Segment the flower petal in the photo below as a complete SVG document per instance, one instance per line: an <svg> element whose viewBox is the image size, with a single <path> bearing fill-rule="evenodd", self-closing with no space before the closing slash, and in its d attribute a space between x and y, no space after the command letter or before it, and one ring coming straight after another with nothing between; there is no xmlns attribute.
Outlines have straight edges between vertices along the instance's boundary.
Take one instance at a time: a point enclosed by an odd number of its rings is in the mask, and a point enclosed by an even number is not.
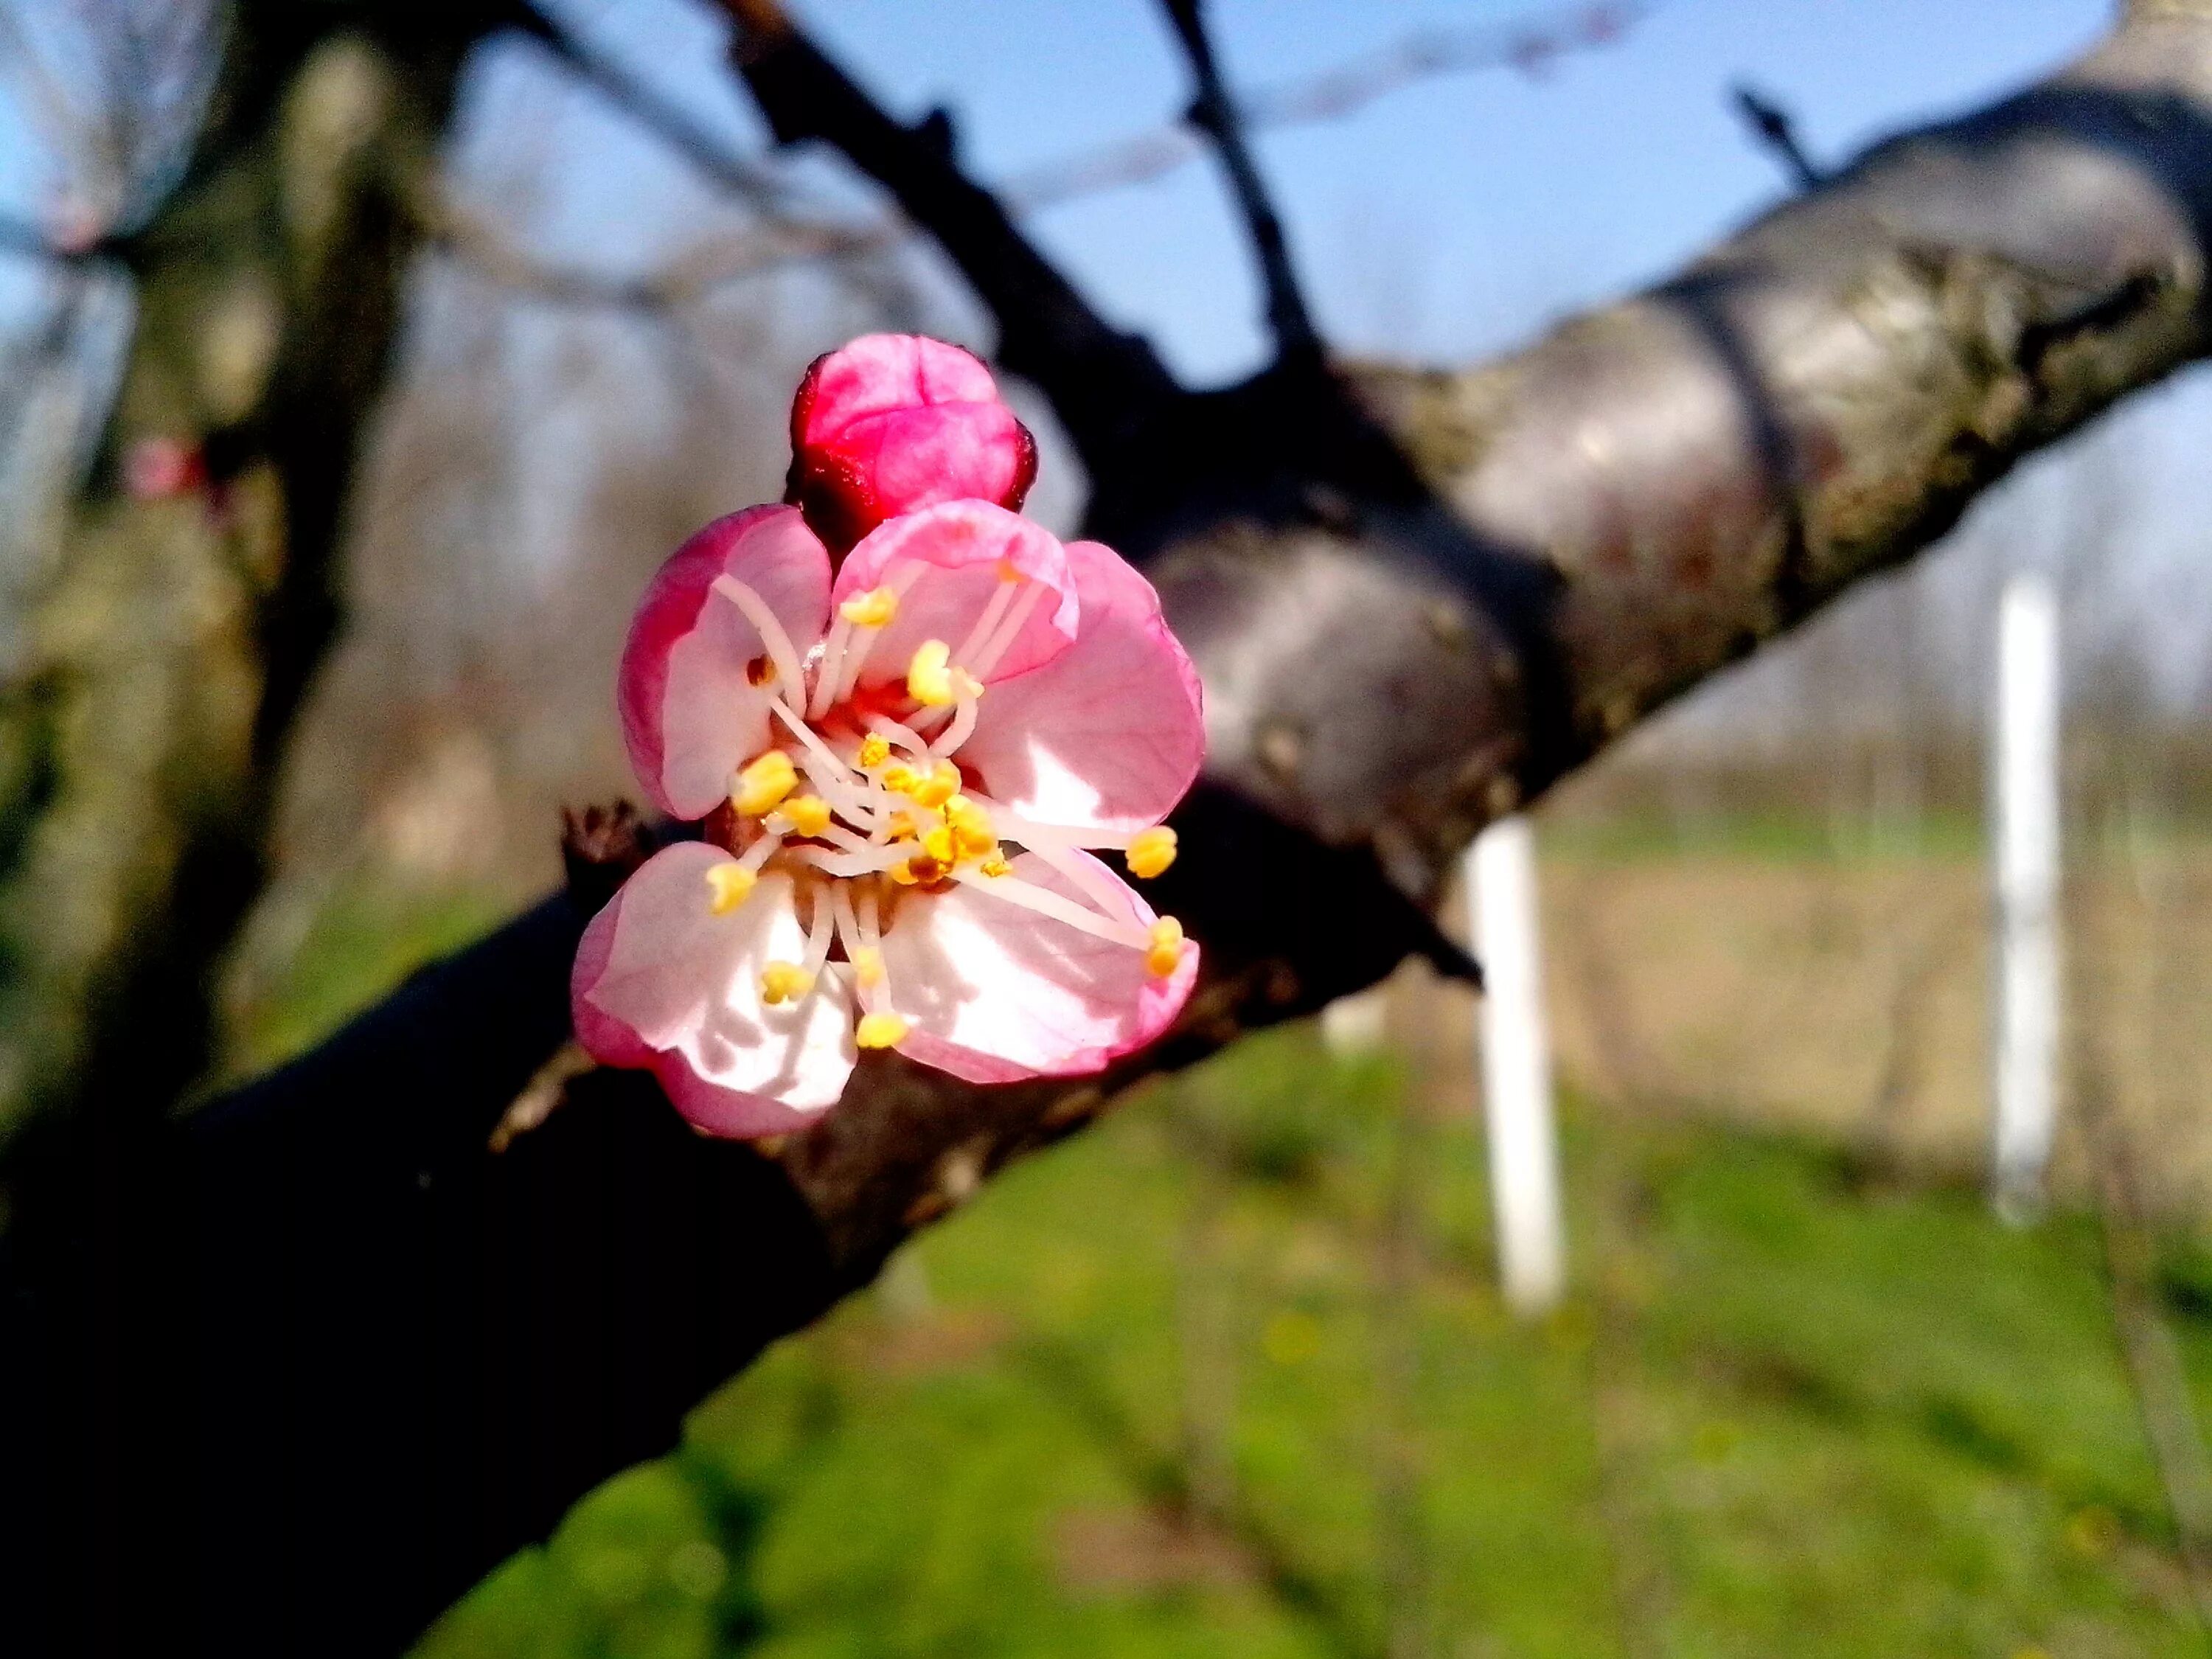
<svg viewBox="0 0 2212 1659"><path fill-rule="evenodd" d="M1195 981L1199 948L1187 940L1176 973L1161 979L1146 971L1144 950L1097 938L964 884L939 894L908 894L884 936L883 950L892 1005L910 1027L898 1048L909 1057L973 1083L1007 1082L1030 1077L1089 1075L1157 1037L1180 1012ZM1032 853L1014 859L1012 875L1079 901L1082 891ZM1076 853L1115 887L1126 916L1148 929L1154 912L1097 861Z"/></svg>
<svg viewBox="0 0 2212 1659"><path fill-rule="evenodd" d="M1198 775L1204 755L1201 690L1197 672L1162 617L1157 594L1142 574L1100 543L1078 542L1065 548L1080 601L1079 635L1073 648L1036 672L994 688L979 704L975 727L957 757L977 774L989 798L1038 823L1125 831L1156 823L1182 798Z"/></svg>
<svg viewBox="0 0 2212 1659"><path fill-rule="evenodd" d="M767 505L724 517L699 532L665 562L649 586L631 627L619 671L618 696L626 743L640 781L656 806L678 818L700 819L724 801L733 771L767 746L773 684L755 687L748 667L769 654L758 629L712 585L726 573L755 590L781 623L801 658L826 629L830 574L827 552L794 507Z"/></svg>
<svg viewBox="0 0 2212 1659"><path fill-rule="evenodd" d="M836 603L896 579L904 566L917 562L927 568L900 600L898 613L877 641L861 684L874 684L903 677L914 649L928 639L941 640L957 652L1002 585L1001 566L1048 587L1002 656L982 678L987 684L1031 671L1066 651L1079 633L1079 601L1065 549L1058 539L1033 522L985 501L960 500L891 519L860 542L840 568L833 596Z"/></svg>
<svg viewBox="0 0 2212 1659"><path fill-rule="evenodd" d="M788 875L764 874L746 902L720 916L710 907L707 872L730 855L704 842L682 842L661 850L629 878L587 927L571 976L572 1010L579 1041L602 1063L653 1070L680 1113L710 1134L742 1137L781 1133L803 1126L838 1100L855 1059L849 1001L842 977L824 973L806 999L771 1008L760 1000L759 973L769 960L799 961L805 946Z"/></svg>
<svg viewBox="0 0 2212 1659"><path fill-rule="evenodd" d="M864 337L815 361L794 398L792 423L793 457L789 495L830 544L847 549L888 518L945 501L972 497L1018 509L1035 477L1037 452L1030 434L1000 400L989 369L960 347L921 336L878 334Z"/></svg>

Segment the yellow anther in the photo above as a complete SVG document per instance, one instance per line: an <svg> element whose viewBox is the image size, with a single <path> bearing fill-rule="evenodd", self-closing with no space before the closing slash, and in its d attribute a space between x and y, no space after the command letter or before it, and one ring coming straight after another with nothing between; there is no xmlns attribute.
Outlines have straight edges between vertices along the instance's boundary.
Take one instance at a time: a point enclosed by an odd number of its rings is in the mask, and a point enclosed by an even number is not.
<svg viewBox="0 0 2212 1659"><path fill-rule="evenodd" d="M951 648L944 641L929 639L915 648L910 661L906 681L909 695L924 706L942 707L954 703L957 695L948 664Z"/></svg>
<svg viewBox="0 0 2212 1659"><path fill-rule="evenodd" d="M1164 825L1146 829L1133 836L1124 856L1130 872L1141 878L1152 878L1163 873L1174 863L1177 852L1177 835L1174 830Z"/></svg>
<svg viewBox="0 0 2212 1659"><path fill-rule="evenodd" d="M921 780L913 769L902 763L887 767L880 781L885 788L896 793L911 794Z"/></svg>
<svg viewBox="0 0 2212 1659"><path fill-rule="evenodd" d="M915 823L911 815L904 811L897 811L890 815L886 826L890 838L894 842L913 839L917 832Z"/></svg>
<svg viewBox="0 0 2212 1659"><path fill-rule="evenodd" d="M918 779L908 792L919 805L933 811L943 807L961 787L962 778L957 766L950 760L939 759L927 777Z"/></svg>
<svg viewBox="0 0 2212 1659"><path fill-rule="evenodd" d="M979 866L982 874L991 878L1003 877L1011 873L1012 865L1004 856L992 856L985 860Z"/></svg>
<svg viewBox="0 0 2212 1659"><path fill-rule="evenodd" d="M761 991L763 1001L772 1006L804 998L812 988L815 976L802 967L787 962L771 961L765 965L761 976Z"/></svg>
<svg viewBox="0 0 2212 1659"><path fill-rule="evenodd" d="M925 854L908 859L892 866L888 872L895 883L906 886L925 885L937 880L943 875L945 866L937 860Z"/></svg>
<svg viewBox="0 0 2212 1659"><path fill-rule="evenodd" d="M1156 921L1150 928L1150 943L1146 953L1145 964L1149 973L1157 977L1167 977L1174 973L1181 962L1184 934L1179 921L1171 916L1164 916Z"/></svg>
<svg viewBox="0 0 2212 1659"><path fill-rule="evenodd" d="M740 771L732 798L732 806L742 816L761 816L775 808L797 787L798 776L789 755L780 750L769 750L750 763Z"/></svg>
<svg viewBox="0 0 2212 1659"><path fill-rule="evenodd" d="M940 825L926 833L921 838L922 848L928 857L942 865L951 865L957 860L958 852L951 829L945 825Z"/></svg>
<svg viewBox="0 0 2212 1659"><path fill-rule="evenodd" d="M818 836L828 828L831 818L831 810L825 799L815 795L793 796L781 803L781 815L788 821L792 832L803 836Z"/></svg>
<svg viewBox="0 0 2212 1659"><path fill-rule="evenodd" d="M855 1032L855 1042L860 1048L882 1049L892 1048L903 1039L909 1029L907 1022L895 1014L879 1012L866 1014L858 1022Z"/></svg>
<svg viewBox="0 0 2212 1659"><path fill-rule="evenodd" d="M726 915L743 903L756 886L758 878L756 872L732 860L710 866L705 872L705 879L710 893L709 908L712 914L718 915Z"/></svg>
<svg viewBox="0 0 2212 1659"><path fill-rule="evenodd" d="M867 591L845 600L840 606L840 614L846 621L857 626L879 629L887 625L895 618L898 607L898 594L887 586Z"/></svg>
<svg viewBox="0 0 2212 1659"><path fill-rule="evenodd" d="M862 946L853 951L851 958L857 983L863 988L871 988L881 982L884 976L884 969L880 950L872 946Z"/></svg>
<svg viewBox="0 0 2212 1659"><path fill-rule="evenodd" d="M858 766L865 769L882 766L889 757L890 751L889 742L879 734L871 733L861 743L856 758Z"/></svg>
<svg viewBox="0 0 2212 1659"><path fill-rule="evenodd" d="M965 796L957 793L948 799L942 809L959 854L964 857L981 857L994 852L998 844L988 811Z"/></svg>

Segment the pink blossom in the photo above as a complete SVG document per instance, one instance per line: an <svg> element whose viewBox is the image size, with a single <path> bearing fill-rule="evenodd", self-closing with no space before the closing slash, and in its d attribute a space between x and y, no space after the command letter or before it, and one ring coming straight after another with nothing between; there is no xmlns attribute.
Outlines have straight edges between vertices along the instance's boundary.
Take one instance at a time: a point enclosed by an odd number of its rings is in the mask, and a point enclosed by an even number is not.
<svg viewBox="0 0 2212 1659"><path fill-rule="evenodd" d="M889 517L853 547L839 569L797 507L759 507L711 524L677 552L647 587L619 674L623 730L642 787L665 812L704 822L704 840L669 846L641 868L587 928L571 980L576 1031L603 1063L653 1068L683 1115L710 1133L750 1137L795 1128L836 1103L862 1047L886 1047L975 1083L1091 1073L1160 1035L1190 994L1199 951L1093 852L1118 852L1134 874L1157 874L1173 857L1173 835L1160 822L1189 787L1203 758L1199 682L1142 575L1097 543L1066 544L992 501L961 497Z"/></svg>
<svg viewBox="0 0 2212 1659"><path fill-rule="evenodd" d="M947 501L974 498L1018 510L1036 475L1037 453L1031 435L1001 401L988 368L961 348L921 336L878 334L861 337L815 361L802 381L792 410L793 462L787 499L802 507L811 526L835 553L842 553L889 518Z"/></svg>

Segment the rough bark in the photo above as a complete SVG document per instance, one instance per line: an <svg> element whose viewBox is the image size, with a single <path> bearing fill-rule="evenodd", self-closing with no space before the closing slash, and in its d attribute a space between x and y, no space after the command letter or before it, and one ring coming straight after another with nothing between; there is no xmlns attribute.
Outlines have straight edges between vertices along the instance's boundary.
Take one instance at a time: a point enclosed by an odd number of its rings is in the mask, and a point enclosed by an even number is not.
<svg viewBox="0 0 2212 1659"><path fill-rule="evenodd" d="M2212 20L2194 5L2146 5L2084 63L1977 116L1895 139L1727 242L1676 280L1568 325L1516 358L1464 373L1340 372L1287 359L1241 388L1191 395L1152 375L1148 351L1104 328L954 164L945 125L891 122L764 3L734 1L743 71L781 135L839 143L940 240L1001 316L1008 353L1058 403L1097 484L1093 524L1146 560L1207 682L1212 757L1162 898L1207 948L1207 975L1177 1032L1095 1083L975 1090L890 1059L864 1066L837 1113L772 1151L695 1139L636 1074L595 1074L544 1125L494 1156L485 1140L506 1105L565 1034L564 967L589 902L561 897L411 985L315 1054L221 1103L176 1133L150 1201L195 1242L161 1293L189 1346L151 1348L148 1409L204 1453L173 1501L195 1532L236 1541L204 1574L211 1625L234 1620L250 1589L268 1628L225 1630L230 1650L386 1651L507 1550L539 1535L592 1481L673 1442L683 1409L770 1340L866 1280L899 1239L961 1203L1006 1161L1076 1130L1121 1090L1380 976L1409 948L1452 960L1423 917L1451 857L1480 823L1524 801L1648 711L1940 532L2009 465L2212 346L2203 264L2212 240Z"/></svg>

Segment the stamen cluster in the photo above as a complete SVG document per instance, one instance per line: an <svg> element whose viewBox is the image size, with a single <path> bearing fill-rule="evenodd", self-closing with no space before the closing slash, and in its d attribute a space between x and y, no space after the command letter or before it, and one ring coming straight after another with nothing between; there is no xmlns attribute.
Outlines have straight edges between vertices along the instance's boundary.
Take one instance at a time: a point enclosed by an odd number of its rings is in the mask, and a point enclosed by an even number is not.
<svg viewBox="0 0 2212 1659"><path fill-rule="evenodd" d="M860 1048L896 1047L910 1028L896 1011L880 945L884 918L902 902L900 889L935 895L957 881L1090 934L1142 952L1148 973L1164 979L1180 965L1182 933L1172 917L1141 926L1121 916L1114 894L1099 895L1091 866L1065 855L1075 848L1125 849L1133 874L1163 874L1176 857L1176 831L1162 824L1132 832L1085 831L1035 823L992 801L953 758L975 731L987 680L1051 589L1002 560L996 588L957 649L931 637L913 648L902 677L858 695L877 641L897 617L901 597L928 572L920 561L893 566L889 582L842 601L826 640L803 658L764 599L731 574L717 576L712 588L761 630L766 660L748 677L766 693L779 732L733 778L727 812L709 823L708 836L736 856L704 871L709 908L723 915L746 902L771 861L790 867L809 920L802 961L769 960L760 974L762 1001L772 1006L805 997L827 967L848 964L859 1008L855 1036ZM1070 880L1077 892L1069 896L1015 876L1000 831Z"/></svg>

